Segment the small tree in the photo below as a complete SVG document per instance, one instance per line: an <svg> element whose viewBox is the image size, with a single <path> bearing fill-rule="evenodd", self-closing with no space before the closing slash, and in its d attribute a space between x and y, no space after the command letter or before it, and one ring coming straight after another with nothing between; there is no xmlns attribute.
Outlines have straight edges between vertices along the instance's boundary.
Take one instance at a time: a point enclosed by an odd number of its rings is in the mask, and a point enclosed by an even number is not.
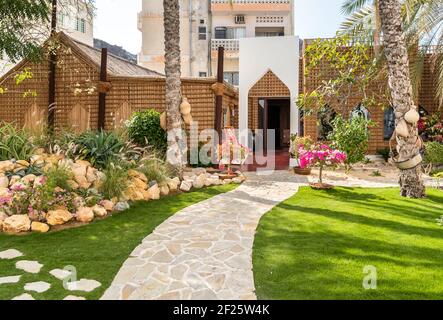
<svg viewBox="0 0 443 320"><path fill-rule="evenodd" d="M328 135L328 139L332 142L332 146L346 153L347 157L345 162L346 170L349 171L352 167L353 164L363 161L369 146L369 127L375 124L371 121L366 119L362 116L356 116L347 121L342 116L338 116L332 121L333 131Z"/></svg>

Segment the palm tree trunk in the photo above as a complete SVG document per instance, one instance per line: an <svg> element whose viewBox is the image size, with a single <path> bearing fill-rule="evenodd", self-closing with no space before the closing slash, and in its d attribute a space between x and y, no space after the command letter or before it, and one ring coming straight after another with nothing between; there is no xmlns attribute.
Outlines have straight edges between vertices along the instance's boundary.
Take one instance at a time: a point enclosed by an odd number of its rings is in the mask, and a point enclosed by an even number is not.
<svg viewBox="0 0 443 320"><path fill-rule="evenodd" d="M398 124L409 110L414 107L413 100L413 91L410 79L408 53L401 18L401 4L399 0L382 0L378 1L385 48L385 53L388 65L389 82L392 100L395 112L396 124ZM399 181L401 189L401 195L406 197L417 198L425 197L425 189L421 175L422 175L421 165L414 168L400 171L400 177ZM397 150L401 160L407 160L412 158L418 154L420 146L417 144L418 134L417 125L408 124L409 137L404 138L397 135Z"/></svg>
<svg viewBox="0 0 443 320"><path fill-rule="evenodd" d="M179 0L163 0L164 12L164 26L165 48L165 73L166 77L165 96L167 119L168 137L168 142L167 161L177 169L180 175L185 164L186 142L183 126L183 122L180 111L180 105L182 100L181 83L181 64L180 41L180 13Z"/></svg>

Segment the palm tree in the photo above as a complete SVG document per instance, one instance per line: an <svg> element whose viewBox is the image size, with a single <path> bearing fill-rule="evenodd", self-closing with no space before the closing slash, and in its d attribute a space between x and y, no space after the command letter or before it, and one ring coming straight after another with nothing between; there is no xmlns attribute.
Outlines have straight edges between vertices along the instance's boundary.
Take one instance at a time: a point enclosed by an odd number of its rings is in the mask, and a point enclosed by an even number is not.
<svg viewBox="0 0 443 320"><path fill-rule="evenodd" d="M399 0L381 0L378 4L380 15L380 19L383 36L384 51L387 62L390 87L393 105L395 110L396 124L402 122L407 125L408 133L408 137L403 137L398 134L396 135L399 160L406 160L414 158L419 152L420 146L417 125L410 124L403 120L406 113L414 107L413 100L413 91L410 79L409 62L406 39L403 29L403 24L401 16L401 4ZM400 179L401 195L413 198L420 198L425 196L425 188L421 176L421 165L414 168L400 171Z"/></svg>
<svg viewBox="0 0 443 320"><path fill-rule="evenodd" d="M440 105L443 106L443 50L441 49L443 46L443 0L404 0L401 4L401 16L404 30L408 44L411 49L416 50L418 44L422 45L421 49L411 65L411 77L413 81L414 90L415 94L420 86L424 56L429 45L438 45L433 56L436 62L436 71L438 80L436 94L440 101ZM380 16L378 9L378 2L381 0L345 0L342 9L343 13L347 14L348 18L342 25L342 31L373 39L375 48L378 48L381 33Z"/></svg>
<svg viewBox="0 0 443 320"><path fill-rule="evenodd" d="M180 111L180 105L182 100L181 83L181 71L180 32L180 11L179 0L163 0L164 12L164 26L165 48L165 71L166 81L165 92L168 135L168 149L167 154L168 162L175 167L180 175L185 161L184 151L186 144L183 128L183 122Z"/></svg>

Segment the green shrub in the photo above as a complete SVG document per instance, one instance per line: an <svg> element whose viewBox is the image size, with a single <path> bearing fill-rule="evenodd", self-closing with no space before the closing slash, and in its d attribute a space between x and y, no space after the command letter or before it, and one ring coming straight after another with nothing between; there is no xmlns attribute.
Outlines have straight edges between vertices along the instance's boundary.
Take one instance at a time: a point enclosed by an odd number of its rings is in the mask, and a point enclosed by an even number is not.
<svg viewBox="0 0 443 320"><path fill-rule="evenodd" d="M152 156L153 157L143 159L140 164L137 170L145 174L149 181L156 181L157 183L161 183L167 180L171 175L171 173L169 165L159 158Z"/></svg>
<svg viewBox="0 0 443 320"><path fill-rule="evenodd" d="M127 125L128 136L136 143L141 146L147 145L152 147L161 153L165 153L167 149L167 136L165 131L161 128L160 123L160 113L152 109L149 109L144 111L134 113Z"/></svg>
<svg viewBox="0 0 443 320"><path fill-rule="evenodd" d="M120 198L122 194L126 189L128 185L128 171L124 168L115 165L111 163L106 168L104 171L105 176L106 176L101 185L99 190L103 195L105 199Z"/></svg>
<svg viewBox="0 0 443 320"><path fill-rule="evenodd" d="M432 165L438 165L443 164L443 144L442 144L438 142L427 142L429 143L425 143L425 162Z"/></svg>
<svg viewBox="0 0 443 320"><path fill-rule="evenodd" d="M349 121L344 119L340 116L337 116L331 123L333 128L332 132L328 135L328 139L332 142L333 147L348 154L345 164L348 171L353 164L363 161L369 145L369 132L368 127L374 124L363 117L354 117Z"/></svg>
<svg viewBox="0 0 443 320"><path fill-rule="evenodd" d="M126 144L122 137L113 132L99 131L101 132L86 132L77 137L74 142L78 148L73 153L79 155L81 159L89 161L94 167L102 169L106 168L107 165L112 162L116 162L119 158L124 156Z"/></svg>
<svg viewBox="0 0 443 320"><path fill-rule="evenodd" d="M31 142L30 137L26 131L17 128L11 124L6 123L2 122L4 123L0 123L0 161L11 160L9 159L24 160L28 160L32 156L35 149L34 145Z"/></svg>

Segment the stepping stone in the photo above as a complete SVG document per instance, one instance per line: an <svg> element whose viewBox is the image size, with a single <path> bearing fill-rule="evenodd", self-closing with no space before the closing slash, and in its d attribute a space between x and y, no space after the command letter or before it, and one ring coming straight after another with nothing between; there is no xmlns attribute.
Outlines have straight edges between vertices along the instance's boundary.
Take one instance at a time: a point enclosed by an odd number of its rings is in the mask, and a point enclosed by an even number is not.
<svg viewBox="0 0 443 320"><path fill-rule="evenodd" d="M66 297L62 300L86 300L86 298L72 295L70 295Z"/></svg>
<svg viewBox="0 0 443 320"><path fill-rule="evenodd" d="M17 258L23 256L23 255L24 254L19 251L14 249L10 249L5 251L0 252L0 259L5 259L9 260Z"/></svg>
<svg viewBox="0 0 443 320"><path fill-rule="evenodd" d="M33 291L38 293L42 293L45 292L50 289L51 285L50 283L39 281L41 282L37 282L29 283L24 286L24 290L27 291Z"/></svg>
<svg viewBox="0 0 443 320"><path fill-rule="evenodd" d="M72 272L67 270L59 269L54 269L49 272L49 273L56 278L60 280L63 280L67 278L72 275Z"/></svg>
<svg viewBox="0 0 443 320"><path fill-rule="evenodd" d="M25 293L12 299L13 300L36 300L29 294Z"/></svg>
<svg viewBox="0 0 443 320"><path fill-rule="evenodd" d="M21 260L23 261L18 261L16 264L16 268L22 270L26 272L35 274L39 273L43 265L37 262L38 261L33 261Z"/></svg>
<svg viewBox="0 0 443 320"><path fill-rule="evenodd" d="M3 284L9 284L18 283L20 280L21 276L10 276L8 277L4 277L0 278L0 285Z"/></svg>
<svg viewBox="0 0 443 320"><path fill-rule="evenodd" d="M95 280L84 279L80 279L82 280L67 283L67 287L65 289L69 290L70 291L79 291L90 292L101 286L101 283Z"/></svg>

